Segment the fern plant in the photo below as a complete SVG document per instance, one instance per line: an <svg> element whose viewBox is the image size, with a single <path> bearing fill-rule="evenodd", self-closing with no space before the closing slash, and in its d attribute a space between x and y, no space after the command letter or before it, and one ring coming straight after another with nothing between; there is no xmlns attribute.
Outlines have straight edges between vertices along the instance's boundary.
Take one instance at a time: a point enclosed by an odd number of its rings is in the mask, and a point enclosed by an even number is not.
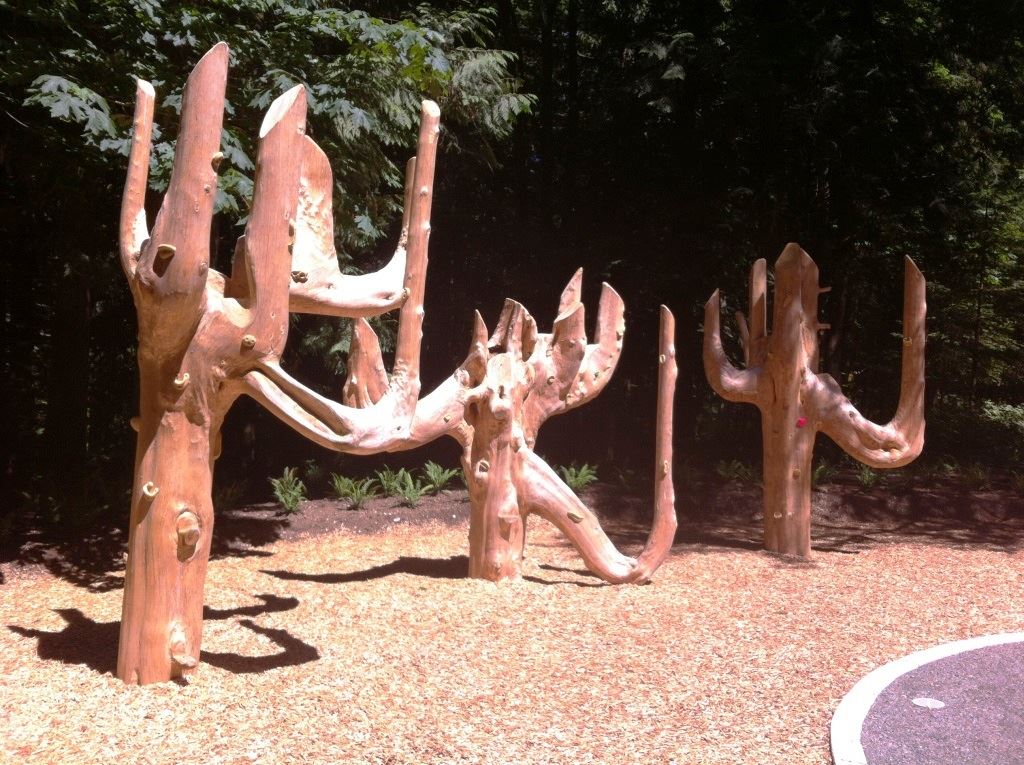
<svg viewBox="0 0 1024 765"><path fill-rule="evenodd" d="M860 464L857 470L856 477L859 484L865 489L869 489L878 484L882 477L880 473L866 464Z"/></svg>
<svg viewBox="0 0 1024 765"><path fill-rule="evenodd" d="M403 468L396 472L388 466L384 466L381 470L376 471L375 475L384 493L388 496L399 496L399 487L403 480L402 476L408 471Z"/></svg>
<svg viewBox="0 0 1024 765"><path fill-rule="evenodd" d="M351 488L355 482L354 479L335 473L331 473L329 481L332 491L337 498L343 500L348 499Z"/></svg>
<svg viewBox="0 0 1024 765"><path fill-rule="evenodd" d="M403 469L398 472L401 477L398 484L396 493L402 500L401 504L411 508L417 506L422 498L427 492L427 487L418 480L414 479L411 473Z"/></svg>
<svg viewBox="0 0 1024 765"><path fill-rule="evenodd" d="M596 467L585 463L578 467L574 463L569 466L559 466L558 470L561 474L566 484L577 494L598 479Z"/></svg>
<svg viewBox="0 0 1024 765"><path fill-rule="evenodd" d="M456 469L447 469L432 461L429 461L423 466L422 471L425 481L425 486L428 492L432 494L436 494L443 490L460 471Z"/></svg>
<svg viewBox="0 0 1024 765"><path fill-rule="evenodd" d="M377 488L377 480L370 478L357 480L340 475L331 473L330 482L335 495L340 499L349 502L348 509L355 510L361 508L366 501L378 495Z"/></svg>
<svg viewBox="0 0 1024 765"><path fill-rule="evenodd" d="M269 479L273 489L274 496L286 513L294 513L298 510L301 503L306 497L306 487L298 475L297 468L285 467L281 477Z"/></svg>
<svg viewBox="0 0 1024 765"><path fill-rule="evenodd" d="M830 482L835 476L837 468L826 460L822 459L812 470L811 482L812 486L818 486L822 484Z"/></svg>

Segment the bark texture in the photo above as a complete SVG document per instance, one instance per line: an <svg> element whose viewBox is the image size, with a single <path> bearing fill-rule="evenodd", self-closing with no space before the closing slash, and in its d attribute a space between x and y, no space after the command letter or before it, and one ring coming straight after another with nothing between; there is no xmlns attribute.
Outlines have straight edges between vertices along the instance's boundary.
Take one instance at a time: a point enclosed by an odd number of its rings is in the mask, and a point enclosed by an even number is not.
<svg viewBox="0 0 1024 765"><path fill-rule="evenodd" d="M838 384L830 375L818 372L818 332L828 327L817 322L818 295L829 288L818 287L818 267L799 246L790 243L776 262L772 334L767 327L767 284L766 261L757 260L750 271L749 321L741 312L736 316L743 345L745 368L736 368L727 359L720 337L720 297L716 290L705 306L703 359L708 382L724 399L758 405L762 417L765 548L769 551L803 557L810 557L811 477L814 440L818 431L826 433L853 457L876 468L895 468L909 463L921 453L924 441L924 412L925 280L913 262L905 257L902 375L897 416L883 426L866 420L842 393Z"/></svg>

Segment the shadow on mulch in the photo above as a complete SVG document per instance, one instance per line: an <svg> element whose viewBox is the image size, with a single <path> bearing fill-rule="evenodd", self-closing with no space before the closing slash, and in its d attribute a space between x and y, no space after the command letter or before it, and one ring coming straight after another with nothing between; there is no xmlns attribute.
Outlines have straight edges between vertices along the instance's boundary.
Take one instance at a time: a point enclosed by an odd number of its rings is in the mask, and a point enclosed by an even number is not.
<svg viewBox="0 0 1024 765"><path fill-rule="evenodd" d="M124 527L108 523L101 519L88 528L54 528L33 522L29 517L20 528L13 529L10 536L0 548L0 562L13 562L22 566L41 566L55 576L76 585L97 592L105 592L123 587L124 558L127 542L127 533ZM211 559L236 557L267 556L272 554L258 548L277 541L287 521L268 514L255 517L234 517L237 511L228 511L216 519Z"/></svg>
<svg viewBox="0 0 1024 765"><path fill-rule="evenodd" d="M1024 496L1006 489L972 490L950 483L922 486L876 487L868 490L854 484L833 483L812 492L812 550L819 552L855 554L897 541L983 549L1011 554L1024 549ZM763 532L760 488L732 483L704 491L681 488L678 492L679 526L674 543L692 545L692 552L709 554L721 549L745 549L755 551L762 549ZM594 496L586 496L596 510L609 520L604 527L615 545L643 545L647 537L653 506L649 500L639 503L639 512L631 517L608 512L619 505L616 489L600 486ZM806 565L780 556L780 565Z"/></svg>
<svg viewBox="0 0 1024 765"><path fill-rule="evenodd" d="M426 498L415 508L402 507L395 498L380 498L369 501L360 511L347 511L343 502L325 499L304 502L298 513L286 514L275 504L261 504L216 512L210 560L247 557L269 557L273 554L263 548L277 542L311 537L337 531L360 534L375 533L397 525L419 525L433 523L452 525L467 522L469 509L467 493L461 489ZM127 542L126 526L112 523L102 516L89 526L52 528L25 516L0 545L0 562L12 562L22 566L41 566L54 576L94 592L106 592L123 587L124 558Z"/></svg>
<svg viewBox="0 0 1024 765"><path fill-rule="evenodd" d="M922 486L898 482L866 489L851 480L826 485L813 494L812 542L814 551L852 554L897 541L986 549L1011 553L1024 549L1024 498L1010 489L971 490L946 480ZM273 555L264 548L276 542L313 537L327 533L374 534L396 526L432 524L461 525L468 523L469 509L467 492L459 490L424 498L416 508L401 507L394 498L374 498L358 511L348 511L342 502L326 499L305 502L298 513L284 515L276 505L264 504L217 512L211 559ZM53 575L82 587L101 592L122 587L126 530L113 524L95 525L84 532L67 529L45 529L24 517L0 549L0 562L42 566ZM758 487L733 483L680 485L676 489L680 518L675 543L688 545L688 552L707 555L719 550L760 550L762 546L761 497ZM649 530L653 504L650 496L609 484L598 484L583 491L583 500L601 517L606 531L617 547L642 546ZM369 571L310 575L267 571L278 578L314 576L323 583L362 581L402 573L437 578L463 578L466 568L464 557L442 561L406 557ZM797 565L780 557L778 565Z"/></svg>
<svg viewBox="0 0 1024 765"><path fill-rule="evenodd" d="M370 581L397 574L406 574L437 579L467 579L469 561L467 556L452 556L446 559L435 559L406 556L402 556L390 563L359 571L340 573L311 574L284 570L260 570L265 574L282 580L314 582L324 584L339 584Z"/></svg>
<svg viewBox="0 0 1024 765"><path fill-rule="evenodd" d="M115 673L120 622L96 622L77 609L54 609L67 623L61 631L52 632L7 625L9 630L19 635L38 639L37 654L42 660L55 660L67 664L83 664L99 674L111 674ZM232 653L201 651L202 661L235 674L258 673L274 669L311 662L320 658L315 647L305 643L284 630L262 627L246 618L237 623L268 638L283 649L272 655L252 657ZM204 609L204 620L217 620L243 616L255 616L294 609L300 602L295 598L265 594L257 596L264 604L230 609Z"/></svg>

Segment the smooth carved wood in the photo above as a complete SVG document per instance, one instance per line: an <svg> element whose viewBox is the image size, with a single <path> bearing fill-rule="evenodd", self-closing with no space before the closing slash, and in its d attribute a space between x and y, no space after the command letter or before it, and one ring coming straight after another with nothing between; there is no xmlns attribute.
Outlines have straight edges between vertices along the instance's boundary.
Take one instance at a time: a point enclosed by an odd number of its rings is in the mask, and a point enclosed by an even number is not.
<svg viewBox="0 0 1024 765"><path fill-rule="evenodd" d="M211 230L228 63L228 47L220 42L198 62L183 91L181 122L171 181L150 233L144 209L156 93L148 83L138 82L134 128L120 222L120 257L136 306L139 324L140 413L131 423L138 434L117 676L129 684L164 681L194 670L200 659L204 581L213 529L212 471L220 449L220 427L227 410L241 393L261 401L298 431L314 438L328 432L331 448L362 453L415 446L410 438L419 390L419 357L430 216L439 115L436 104L423 102L418 161L409 163L404 230L394 260L381 272L363 277L342 277L333 250L330 171L323 154L305 134L306 99L302 87L294 88L273 102L261 128L252 209L229 278L209 268ZM287 341L289 310L361 318L400 307L399 352L392 376L372 365L358 403L373 402L369 409L349 407L318 397L285 373L279 362ZM423 408L429 416L442 401L439 396ZM358 349L355 356L373 355L373 348Z"/></svg>
<svg viewBox="0 0 1024 765"><path fill-rule="evenodd" d="M624 329L624 303L609 285L603 285L594 343L588 344L584 329L584 308L579 299L583 270L578 271L564 290L551 334L539 332L533 318L520 303L508 299L490 340L482 318L476 313L470 352L458 371L418 404L406 449L445 433L463 445L463 465L471 502L469 576L494 581L521 577L527 516L534 512L557 526L575 546L589 569L608 583L647 582L670 551L676 528L672 466L672 429L673 397L677 372L673 315L662 306L656 452L654 524L645 548L637 560L622 555L609 540L595 516L549 466L533 452L539 427L550 417L574 408L596 397L610 379L621 352ZM350 383L380 365L379 357L369 358L350 372Z"/></svg>
<svg viewBox="0 0 1024 765"><path fill-rule="evenodd" d="M534 450L538 430L547 418L585 403L597 395L610 378L621 351L624 306L615 291L604 284L595 343L588 346L584 329L584 306L578 301L581 272L577 272L562 296L559 313L550 334L538 333L534 320L520 304L508 300L490 344L492 348L482 379L468 395L465 420L473 432L464 459L472 506L470 529L470 576L494 581L521 577L527 515L534 512L557 526L572 542L591 571L609 583L647 582L669 552L676 531L671 450L672 406L676 374L673 315L665 308L661 308L660 368L656 455L654 523L646 545L638 560L621 555L608 538L595 516Z"/></svg>
<svg viewBox="0 0 1024 765"><path fill-rule="evenodd" d="M924 441L924 362L926 302L924 277L911 260L905 257L902 368L899 403L894 419L882 426L863 418L830 375L818 373L818 332L826 327L817 320L818 295L829 288L818 287L818 267L798 245L789 244L776 263L772 330L769 336L766 320L766 262L758 259L751 271L749 324L740 312L737 316L747 366L739 370L728 361L720 337L720 299L717 290L705 305L703 358L708 382L725 400L757 404L762 415L765 548L771 552L810 557L811 475L814 440L818 431L824 432L856 459L876 468L896 468L909 463L921 453Z"/></svg>

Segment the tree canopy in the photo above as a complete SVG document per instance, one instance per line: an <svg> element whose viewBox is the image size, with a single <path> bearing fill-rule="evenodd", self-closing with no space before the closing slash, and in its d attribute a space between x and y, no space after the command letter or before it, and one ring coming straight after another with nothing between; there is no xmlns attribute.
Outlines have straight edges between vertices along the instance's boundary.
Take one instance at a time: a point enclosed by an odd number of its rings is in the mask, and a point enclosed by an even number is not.
<svg viewBox="0 0 1024 765"><path fill-rule="evenodd" d="M446 311L429 311L426 364L442 375L460 357L474 307L492 320L506 295L543 310L579 264L589 273L585 296L593 300L601 278L612 281L629 306L627 344L616 386L564 428L586 459L623 458L621 436L652 417L657 302L667 303L679 316L680 380L676 451L715 459L711 436L750 427L750 415L716 401L704 381L698 354L700 306L716 286L739 308L749 263L761 256L773 262L787 241L797 241L815 258L833 291L823 298L823 362L869 415L884 419L896 404L902 255L912 256L929 279L928 455L1012 466L1024 458L1024 258L1024 16L1020 2L957 3L952 0L828 3L721 0L581 3L577 0L498 1L492 11L461 2L370 2L359 8L315 0L284 2L0 2L0 192L7 253L0 268L6 419L14 436L1 448L12 488L45 485L48 472L126 475L135 384L133 313L112 253L136 76L152 80L159 95L152 189L159 193L169 173L180 90L192 65L212 43L225 39L233 50L223 150L231 167L222 175L217 266L224 268L249 201L255 128L272 97L299 81L309 88L311 130L335 167L338 248L346 268L373 268L400 201L398 162L413 143L417 103L426 96L442 103L444 131L428 296L442 294ZM324 387L336 386L345 344L344 329L308 322L302 373Z"/></svg>

